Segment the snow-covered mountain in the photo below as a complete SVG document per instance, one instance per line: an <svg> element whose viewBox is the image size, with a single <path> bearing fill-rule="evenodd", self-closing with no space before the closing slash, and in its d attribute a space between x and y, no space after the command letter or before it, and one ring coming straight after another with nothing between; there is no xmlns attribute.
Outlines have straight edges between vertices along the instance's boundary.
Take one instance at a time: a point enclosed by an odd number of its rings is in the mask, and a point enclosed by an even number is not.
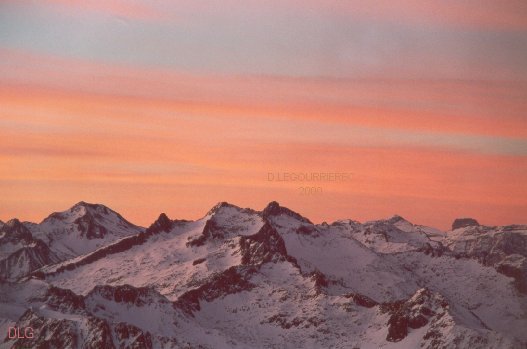
<svg viewBox="0 0 527 349"><path fill-rule="evenodd" d="M0 276L0 318L1 348L31 347L36 348L527 348L527 226L485 227L470 219L455 220L452 231L443 232L430 227L415 225L399 216L365 223L349 220L318 224L273 201L262 210L245 209L223 202L216 205L202 218L194 221L169 219L164 213L146 230L135 226L107 207L81 202L67 211L52 214L40 224L12 221L0 225ZM48 259L35 257L23 268L16 268L13 255L41 245ZM8 338L8 327L33 328L34 338Z"/></svg>
<svg viewBox="0 0 527 349"><path fill-rule="evenodd" d="M33 271L42 267L59 261L59 259L42 240L35 239L29 230L17 219L13 219L0 226L0 279L15 280L28 274Z"/></svg>
<svg viewBox="0 0 527 349"><path fill-rule="evenodd" d="M94 251L99 248L124 237L137 234L144 229L129 222L116 212L103 205L84 203L86 202L80 202L75 205L66 211L53 213L45 219L39 224L25 223L33 236L45 242L55 254L57 254L61 259L65 259L85 254Z"/></svg>

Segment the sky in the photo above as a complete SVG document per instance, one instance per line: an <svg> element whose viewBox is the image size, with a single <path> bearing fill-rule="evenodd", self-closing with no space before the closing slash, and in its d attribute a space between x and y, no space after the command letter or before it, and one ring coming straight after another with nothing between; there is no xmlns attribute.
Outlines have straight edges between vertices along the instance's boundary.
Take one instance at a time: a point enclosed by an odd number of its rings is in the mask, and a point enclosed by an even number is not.
<svg viewBox="0 0 527 349"><path fill-rule="evenodd" d="M348 218L365 221L400 215L413 222L448 230L455 217L473 217L488 225L527 224L527 3L521 0L365 1L296 1L39 0L1 0L0 11L0 220L14 218L38 222L54 211L63 211L80 200L105 204L137 224L148 226L164 211L172 218L197 219L220 201L261 210L273 199L317 222ZM270 173L338 173L353 173L350 181L330 182L270 182ZM321 188L309 196L300 187Z"/></svg>

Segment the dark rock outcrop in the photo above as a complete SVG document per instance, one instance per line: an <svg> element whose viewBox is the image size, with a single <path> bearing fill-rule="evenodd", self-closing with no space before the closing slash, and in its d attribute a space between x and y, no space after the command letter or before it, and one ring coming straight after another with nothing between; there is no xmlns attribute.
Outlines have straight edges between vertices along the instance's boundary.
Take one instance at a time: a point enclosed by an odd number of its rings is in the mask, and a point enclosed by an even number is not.
<svg viewBox="0 0 527 349"><path fill-rule="evenodd" d="M378 305L378 303L370 298L364 295L355 293L350 293L345 295L344 296L344 297L352 299L354 303L360 306L368 308L371 308Z"/></svg>
<svg viewBox="0 0 527 349"><path fill-rule="evenodd" d="M152 335L148 332L144 332L140 329L133 325L121 322L114 326L115 337L119 343L118 348L137 349L150 349L153 347L152 342Z"/></svg>
<svg viewBox="0 0 527 349"><path fill-rule="evenodd" d="M43 224L65 224L67 228L69 223L64 221L73 215L77 217L73 222L74 225L80 233L80 236L90 240L103 238L110 233L104 223L108 216L112 216L117 218L119 222L119 225L133 229L138 229L138 227L128 221L118 213L103 205L87 203L83 201L81 201L66 211L62 212L55 212L51 214L40 223Z"/></svg>
<svg viewBox="0 0 527 349"><path fill-rule="evenodd" d="M198 237L188 242L187 241L187 246L193 247L194 246L200 246L204 245L207 240L223 238L224 237L224 233L223 229L219 226L213 218L207 220L203 229L202 234Z"/></svg>
<svg viewBox="0 0 527 349"><path fill-rule="evenodd" d="M301 226L297 228L296 232L301 235L307 235L316 236L318 235L318 231L314 225L310 225L304 224L306 225L301 225Z"/></svg>
<svg viewBox="0 0 527 349"><path fill-rule="evenodd" d="M32 338L19 338L13 339L5 338L4 343L8 342L11 348L27 348L46 349L50 348L73 349L81 348L92 349L114 349L115 347L112 341L111 331L109 326L105 321L95 317L89 316L83 326L82 331L78 322L72 320L62 319L47 318L39 316L30 310L27 310L16 323L16 327L21 328L32 328Z"/></svg>
<svg viewBox="0 0 527 349"><path fill-rule="evenodd" d="M314 282L314 287L316 296L317 295L322 294L327 287L328 287L330 283L325 274L324 274L317 269L314 270L314 271L309 274L310 279Z"/></svg>
<svg viewBox="0 0 527 349"><path fill-rule="evenodd" d="M45 302L48 307L53 310L58 311L63 313L72 314L85 313L85 308L84 297L76 294L71 290L59 288L51 285L45 297Z"/></svg>
<svg viewBox="0 0 527 349"><path fill-rule="evenodd" d="M3 258L0 262L0 279L14 280L26 276L30 273L46 265L53 263L58 262L58 258L42 240L33 238L32 234L26 226L17 219L12 219L0 227L0 249L5 253Z"/></svg>
<svg viewBox="0 0 527 349"><path fill-rule="evenodd" d="M426 255L428 255L432 257L441 257L444 253L449 251L443 246L443 244L439 242L433 246L429 243L426 243L421 247L417 249L418 252L422 252Z"/></svg>
<svg viewBox="0 0 527 349"><path fill-rule="evenodd" d="M479 225L478 221L472 218L458 218L457 220L456 218L452 225L452 230L472 226L479 226Z"/></svg>
<svg viewBox="0 0 527 349"><path fill-rule="evenodd" d="M78 229L81 234L81 237L85 236L88 239L97 239L104 238L108 234L108 230L104 226L97 224L95 220L90 212L86 212L82 217L77 218L74 222Z"/></svg>
<svg viewBox="0 0 527 349"><path fill-rule="evenodd" d="M434 316L442 317L449 304L440 296L432 294L428 289L424 288L417 291L412 297L407 300L388 303L382 303L380 307L381 312L391 314L388 323L388 333L386 340L392 342L396 342L400 341L406 337L410 329L418 329L428 324Z"/></svg>
<svg viewBox="0 0 527 349"><path fill-rule="evenodd" d="M194 260L192 263L192 265L196 265L204 263L206 260L206 258L201 258Z"/></svg>
<svg viewBox="0 0 527 349"><path fill-rule="evenodd" d="M99 296L106 300L118 303L123 303L133 305L137 307L140 307L153 302L163 302L168 303L169 301L163 296L151 288L147 287L136 287L125 284L126 285L114 286L105 285L103 286L96 286L93 290L89 292L86 298L89 299Z"/></svg>
<svg viewBox="0 0 527 349"><path fill-rule="evenodd" d="M267 221L256 234L248 236L242 236L240 239L240 249L242 256L242 265L260 265L268 262L289 261L296 265L296 260L287 254L285 243L283 239L277 231L276 231Z"/></svg>
<svg viewBox="0 0 527 349"><path fill-rule="evenodd" d="M9 242L13 243L24 242L28 245L33 239L31 232L16 218L10 220L6 223L0 226L0 235L4 234L0 240L0 244L3 244Z"/></svg>
<svg viewBox="0 0 527 349"><path fill-rule="evenodd" d="M391 224L395 224L399 222L409 222L401 216L396 214L387 220L387 223Z"/></svg>
<svg viewBox="0 0 527 349"><path fill-rule="evenodd" d="M0 262L0 279L15 280L26 276L38 269L46 265L58 262L59 260L50 250L47 245L40 240L33 240L30 244L19 249Z"/></svg>
<svg viewBox="0 0 527 349"><path fill-rule="evenodd" d="M200 287L186 292L178 298L178 299L173 305L189 315L201 309L200 305L200 301L205 301L209 302L226 295L244 291L249 291L255 286L247 280L257 270L253 267L246 267L234 266L222 272L217 273L209 277Z"/></svg>
<svg viewBox="0 0 527 349"><path fill-rule="evenodd" d="M495 265L496 270L500 273L509 277L511 277L515 280L514 283L517 289L522 293L527 294L527 258L518 254L513 254L507 256L502 260Z"/></svg>
<svg viewBox="0 0 527 349"><path fill-rule="evenodd" d="M150 226L146 231L146 234L153 235L162 232L168 232L172 229L174 225L174 221L170 220L166 214L165 213L161 213L157 220L153 223Z"/></svg>
<svg viewBox="0 0 527 349"><path fill-rule="evenodd" d="M285 207L280 206L278 202L272 200L266 207L262 212L262 216L267 219L273 216L287 215L296 219L304 223L313 224L310 220L291 210Z"/></svg>
<svg viewBox="0 0 527 349"><path fill-rule="evenodd" d="M207 215L211 215L212 216L223 208L227 208L232 207L230 208L242 209L237 206L231 204L227 202L223 201L218 203L207 212Z"/></svg>

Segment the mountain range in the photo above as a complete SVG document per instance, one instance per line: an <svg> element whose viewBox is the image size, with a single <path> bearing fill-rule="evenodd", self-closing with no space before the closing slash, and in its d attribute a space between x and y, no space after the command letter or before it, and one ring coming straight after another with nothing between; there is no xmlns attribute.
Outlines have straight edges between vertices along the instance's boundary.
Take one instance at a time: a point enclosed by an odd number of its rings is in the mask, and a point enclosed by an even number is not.
<svg viewBox="0 0 527 349"><path fill-rule="evenodd" d="M135 225L104 205L80 202L66 211L53 213L39 224L14 219L0 223L0 348L131 348L411 348L527 348L527 225L482 226L473 218L456 219L449 232L414 224L399 216L362 223L350 219L318 224L273 201L262 210L243 208L224 202L219 203L198 220L171 219L164 213L147 228ZM32 336L12 336L12 329L32 328Z"/></svg>

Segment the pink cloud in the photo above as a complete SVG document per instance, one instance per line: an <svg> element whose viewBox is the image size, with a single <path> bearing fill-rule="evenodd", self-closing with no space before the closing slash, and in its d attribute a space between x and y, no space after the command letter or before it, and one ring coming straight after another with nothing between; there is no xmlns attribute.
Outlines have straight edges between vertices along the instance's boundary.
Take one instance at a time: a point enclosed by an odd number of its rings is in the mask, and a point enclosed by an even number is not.
<svg viewBox="0 0 527 349"><path fill-rule="evenodd" d="M340 14L348 14L360 19L374 19L382 21L391 21L401 23L407 23L449 25L478 29L515 30L527 30L527 7L523 0L483 1L464 0L454 1L447 0L443 1L425 0L401 0L397 1L385 0L372 1L352 0L345 1L293 0L290 4L294 6L301 6L318 11L328 11Z"/></svg>
<svg viewBox="0 0 527 349"><path fill-rule="evenodd" d="M71 15L81 14L87 12L97 13L120 17L126 19L147 21L158 20L165 18L163 13L147 2L137 1L115 0L43 0L33 3L39 6L49 6L54 10ZM16 4L21 2L9 0Z"/></svg>

